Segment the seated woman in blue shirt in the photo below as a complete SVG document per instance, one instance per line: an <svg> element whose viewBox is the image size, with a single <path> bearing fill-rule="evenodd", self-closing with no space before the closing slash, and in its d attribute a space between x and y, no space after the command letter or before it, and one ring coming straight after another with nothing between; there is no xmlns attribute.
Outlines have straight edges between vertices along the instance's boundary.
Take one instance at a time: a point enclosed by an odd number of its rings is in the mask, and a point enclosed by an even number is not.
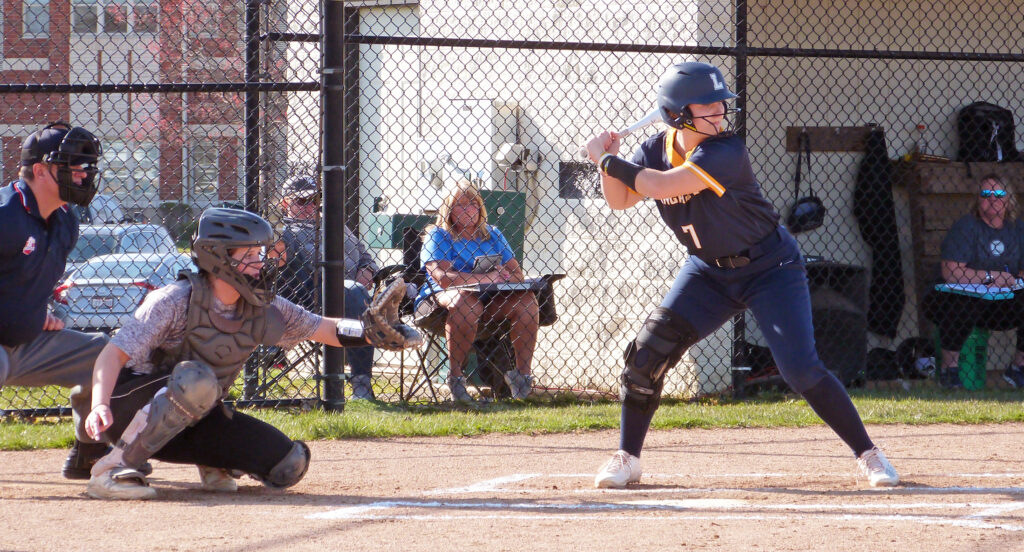
<svg viewBox="0 0 1024 552"><path fill-rule="evenodd" d="M487 213L480 193L471 182L464 180L458 183L444 200L435 225L427 229L421 253L421 262L427 274L427 279L416 300L416 319L421 321L444 310L448 311L445 329L451 369L447 380L454 399L460 402L473 402L466 389L463 373L469 352L482 323L498 322L504 319L510 320L510 336L516 359L516 369L508 371L504 376L514 398L525 398L532 390L531 364L538 330L538 304L535 293L528 291L513 291L488 294L449 288L468 284L518 282L524 279L523 273L507 240L497 228L487 224ZM501 262L492 271L477 273L473 271L477 257L500 254Z"/></svg>

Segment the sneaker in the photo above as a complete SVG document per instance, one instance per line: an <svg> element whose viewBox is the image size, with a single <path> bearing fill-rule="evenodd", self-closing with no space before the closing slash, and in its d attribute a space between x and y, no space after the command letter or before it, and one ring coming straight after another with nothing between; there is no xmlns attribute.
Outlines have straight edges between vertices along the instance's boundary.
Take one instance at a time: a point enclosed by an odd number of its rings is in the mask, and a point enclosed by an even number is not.
<svg viewBox="0 0 1024 552"><path fill-rule="evenodd" d="M352 386L352 394L349 400L367 400L371 401L375 400L375 396L372 387L371 379L369 375L357 375L351 377L350 381Z"/></svg>
<svg viewBox="0 0 1024 552"><path fill-rule="evenodd" d="M938 371L939 385L946 389L962 389L963 385L960 378L959 368L944 368Z"/></svg>
<svg viewBox="0 0 1024 552"><path fill-rule="evenodd" d="M868 479L869 483L872 487L885 486L889 487L897 485L899 481L899 476L880 449L875 447L867 451L863 452L857 460L860 470Z"/></svg>
<svg viewBox="0 0 1024 552"><path fill-rule="evenodd" d="M528 397L532 391L533 383L533 378L532 374L522 374L516 370L509 370L503 374L504 380L508 386L513 399L524 399Z"/></svg>
<svg viewBox="0 0 1024 552"><path fill-rule="evenodd" d="M70 450L63 466L62 473L63 477L67 479L78 480L87 480L91 478L91 468L97 461L108 453L111 448L105 443L85 443L81 442L76 439Z"/></svg>
<svg viewBox="0 0 1024 552"><path fill-rule="evenodd" d="M150 487L143 474L131 468L119 467L105 471L98 475L91 477L86 490L87 495L93 498L102 499L125 500L145 500L155 498L157 494L156 490Z"/></svg>
<svg viewBox="0 0 1024 552"><path fill-rule="evenodd" d="M228 470L220 468L215 468L199 465L197 464L203 489L208 491L219 492L236 492L238 488L237 482Z"/></svg>
<svg viewBox="0 0 1024 552"><path fill-rule="evenodd" d="M604 464L595 478L595 488L623 488L630 483L639 483L642 473L640 459L623 450L619 450Z"/></svg>
<svg viewBox="0 0 1024 552"><path fill-rule="evenodd" d="M447 382L454 401L462 403L473 403L474 401L473 397L469 394L466 388L465 377L463 376L453 377L455 376L449 376Z"/></svg>
<svg viewBox="0 0 1024 552"><path fill-rule="evenodd" d="M1024 367L1011 365L1003 372L1003 379L1012 387L1018 389L1024 388Z"/></svg>

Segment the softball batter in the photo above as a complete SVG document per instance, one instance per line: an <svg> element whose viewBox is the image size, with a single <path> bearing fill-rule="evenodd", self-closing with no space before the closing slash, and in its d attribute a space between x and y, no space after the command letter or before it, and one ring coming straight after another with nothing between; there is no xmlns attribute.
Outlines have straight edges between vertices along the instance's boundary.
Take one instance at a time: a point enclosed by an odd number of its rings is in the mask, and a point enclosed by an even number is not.
<svg viewBox="0 0 1024 552"><path fill-rule="evenodd" d="M611 209L628 209L647 197L654 199L662 218L690 253L663 302L647 318L636 339L627 346L621 384L622 402L620 448L602 468L595 478L596 487L619 488L639 481L642 473L639 457L652 417L659 404L666 372L678 362L686 350L748 307L760 326L783 377L854 452L859 466L872 486L895 486L900 477L868 435L856 409L842 384L822 365L815 348L805 262L794 238L779 222L779 215L764 197L754 176L743 139L726 129L726 115L735 112L726 102L736 97L725 85L721 72L710 64L691 62L671 66L660 80L657 102L663 118L671 128L645 141L629 162L617 156L621 137L605 131L587 142L588 155L601 168L603 196Z"/></svg>

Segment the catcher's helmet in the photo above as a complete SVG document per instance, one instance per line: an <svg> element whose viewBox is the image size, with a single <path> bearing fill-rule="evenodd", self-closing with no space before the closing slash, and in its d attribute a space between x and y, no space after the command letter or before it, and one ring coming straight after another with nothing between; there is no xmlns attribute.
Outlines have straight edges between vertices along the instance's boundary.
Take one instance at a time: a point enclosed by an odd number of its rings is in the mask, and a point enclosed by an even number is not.
<svg viewBox="0 0 1024 552"><path fill-rule="evenodd" d="M67 122L55 122L32 134L23 141L20 165L31 166L37 163L44 162L56 166L60 200L83 206L87 206L98 191L100 177L97 163L103 152L99 140L90 132L80 127L71 127ZM73 170L86 173L80 184L74 182L72 166L79 167Z"/></svg>
<svg viewBox="0 0 1024 552"><path fill-rule="evenodd" d="M657 101L662 117L666 124L678 129L696 130L688 106L692 104L709 104L736 98L736 94L729 90L719 69L711 64L696 62L686 62L670 66L663 75L659 82ZM726 114L737 111L727 109Z"/></svg>
<svg viewBox="0 0 1024 552"><path fill-rule="evenodd" d="M223 208L209 208L201 214L192 242L192 259L197 267L225 281L238 291L242 298L256 306L264 306L270 303L275 295L274 284L277 274L277 259L265 254L274 244L274 232L270 224L260 216L243 210ZM231 250L251 247L264 247L263 263L258 276L248 276L239 270L240 261L231 256Z"/></svg>

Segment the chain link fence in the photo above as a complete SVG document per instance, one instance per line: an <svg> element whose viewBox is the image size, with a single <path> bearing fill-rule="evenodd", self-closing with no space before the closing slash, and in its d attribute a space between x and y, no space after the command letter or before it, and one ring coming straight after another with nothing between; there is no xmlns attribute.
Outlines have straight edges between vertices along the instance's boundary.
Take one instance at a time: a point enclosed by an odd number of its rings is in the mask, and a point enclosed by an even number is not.
<svg viewBox="0 0 1024 552"><path fill-rule="evenodd" d="M279 2L221 3L30 3L4 5L4 171L14 167L19 140L41 123L60 117L99 131L107 151L103 192L114 215L96 214L91 226L131 229L145 223L163 227L183 253L198 213L205 207L236 204L306 233L307 269L287 266L279 284L286 298L304 288L314 310L358 312L361 288L340 282L351 279L370 291L400 274L416 286L403 308L403 320L423 326L430 346L406 353L349 351L344 377L333 351L311 346L284 352L268 347L254 355L236 389L238 400L290 404L371 392L382 401L449 399L451 376L463 373L472 398L518 396L531 372L533 395L617 396L624 348L665 294L686 256L649 199L626 211L611 211L603 200L594 166L577 155L580 144L602 129L622 129L654 109L657 80L667 66L685 60L719 65L742 110L731 122L746 141L755 175L784 222L799 197L816 196L828 211L821 227L796 234L807 259L816 339L821 360L847 385L901 391L935 387L981 389L1024 385L1016 345L1021 310L1011 289L1024 266L1024 227L1018 228L1016 195L1024 173L1012 124L1021 107L1019 4L991 1L962 6L930 2L891 5L873 2L709 2L668 3L377 1L330 3L322 15L315 4ZM690 349L666 379L666 395L681 397L785 388L752 316L739 316ZM484 208L495 246L439 241L438 213L461 216L459 184ZM526 278L548 277L527 290L434 295L448 321L431 320L426 271L440 287L518 278L516 264ZM6 388L4 409L32 408L38 396ZM474 260L496 252L505 268L472 274ZM664 125L641 130L623 140L626 156ZM808 146L800 166L802 187L794 185L802 143ZM291 192L302 175L314 191ZM352 230L341 255L342 223Z"/></svg>

